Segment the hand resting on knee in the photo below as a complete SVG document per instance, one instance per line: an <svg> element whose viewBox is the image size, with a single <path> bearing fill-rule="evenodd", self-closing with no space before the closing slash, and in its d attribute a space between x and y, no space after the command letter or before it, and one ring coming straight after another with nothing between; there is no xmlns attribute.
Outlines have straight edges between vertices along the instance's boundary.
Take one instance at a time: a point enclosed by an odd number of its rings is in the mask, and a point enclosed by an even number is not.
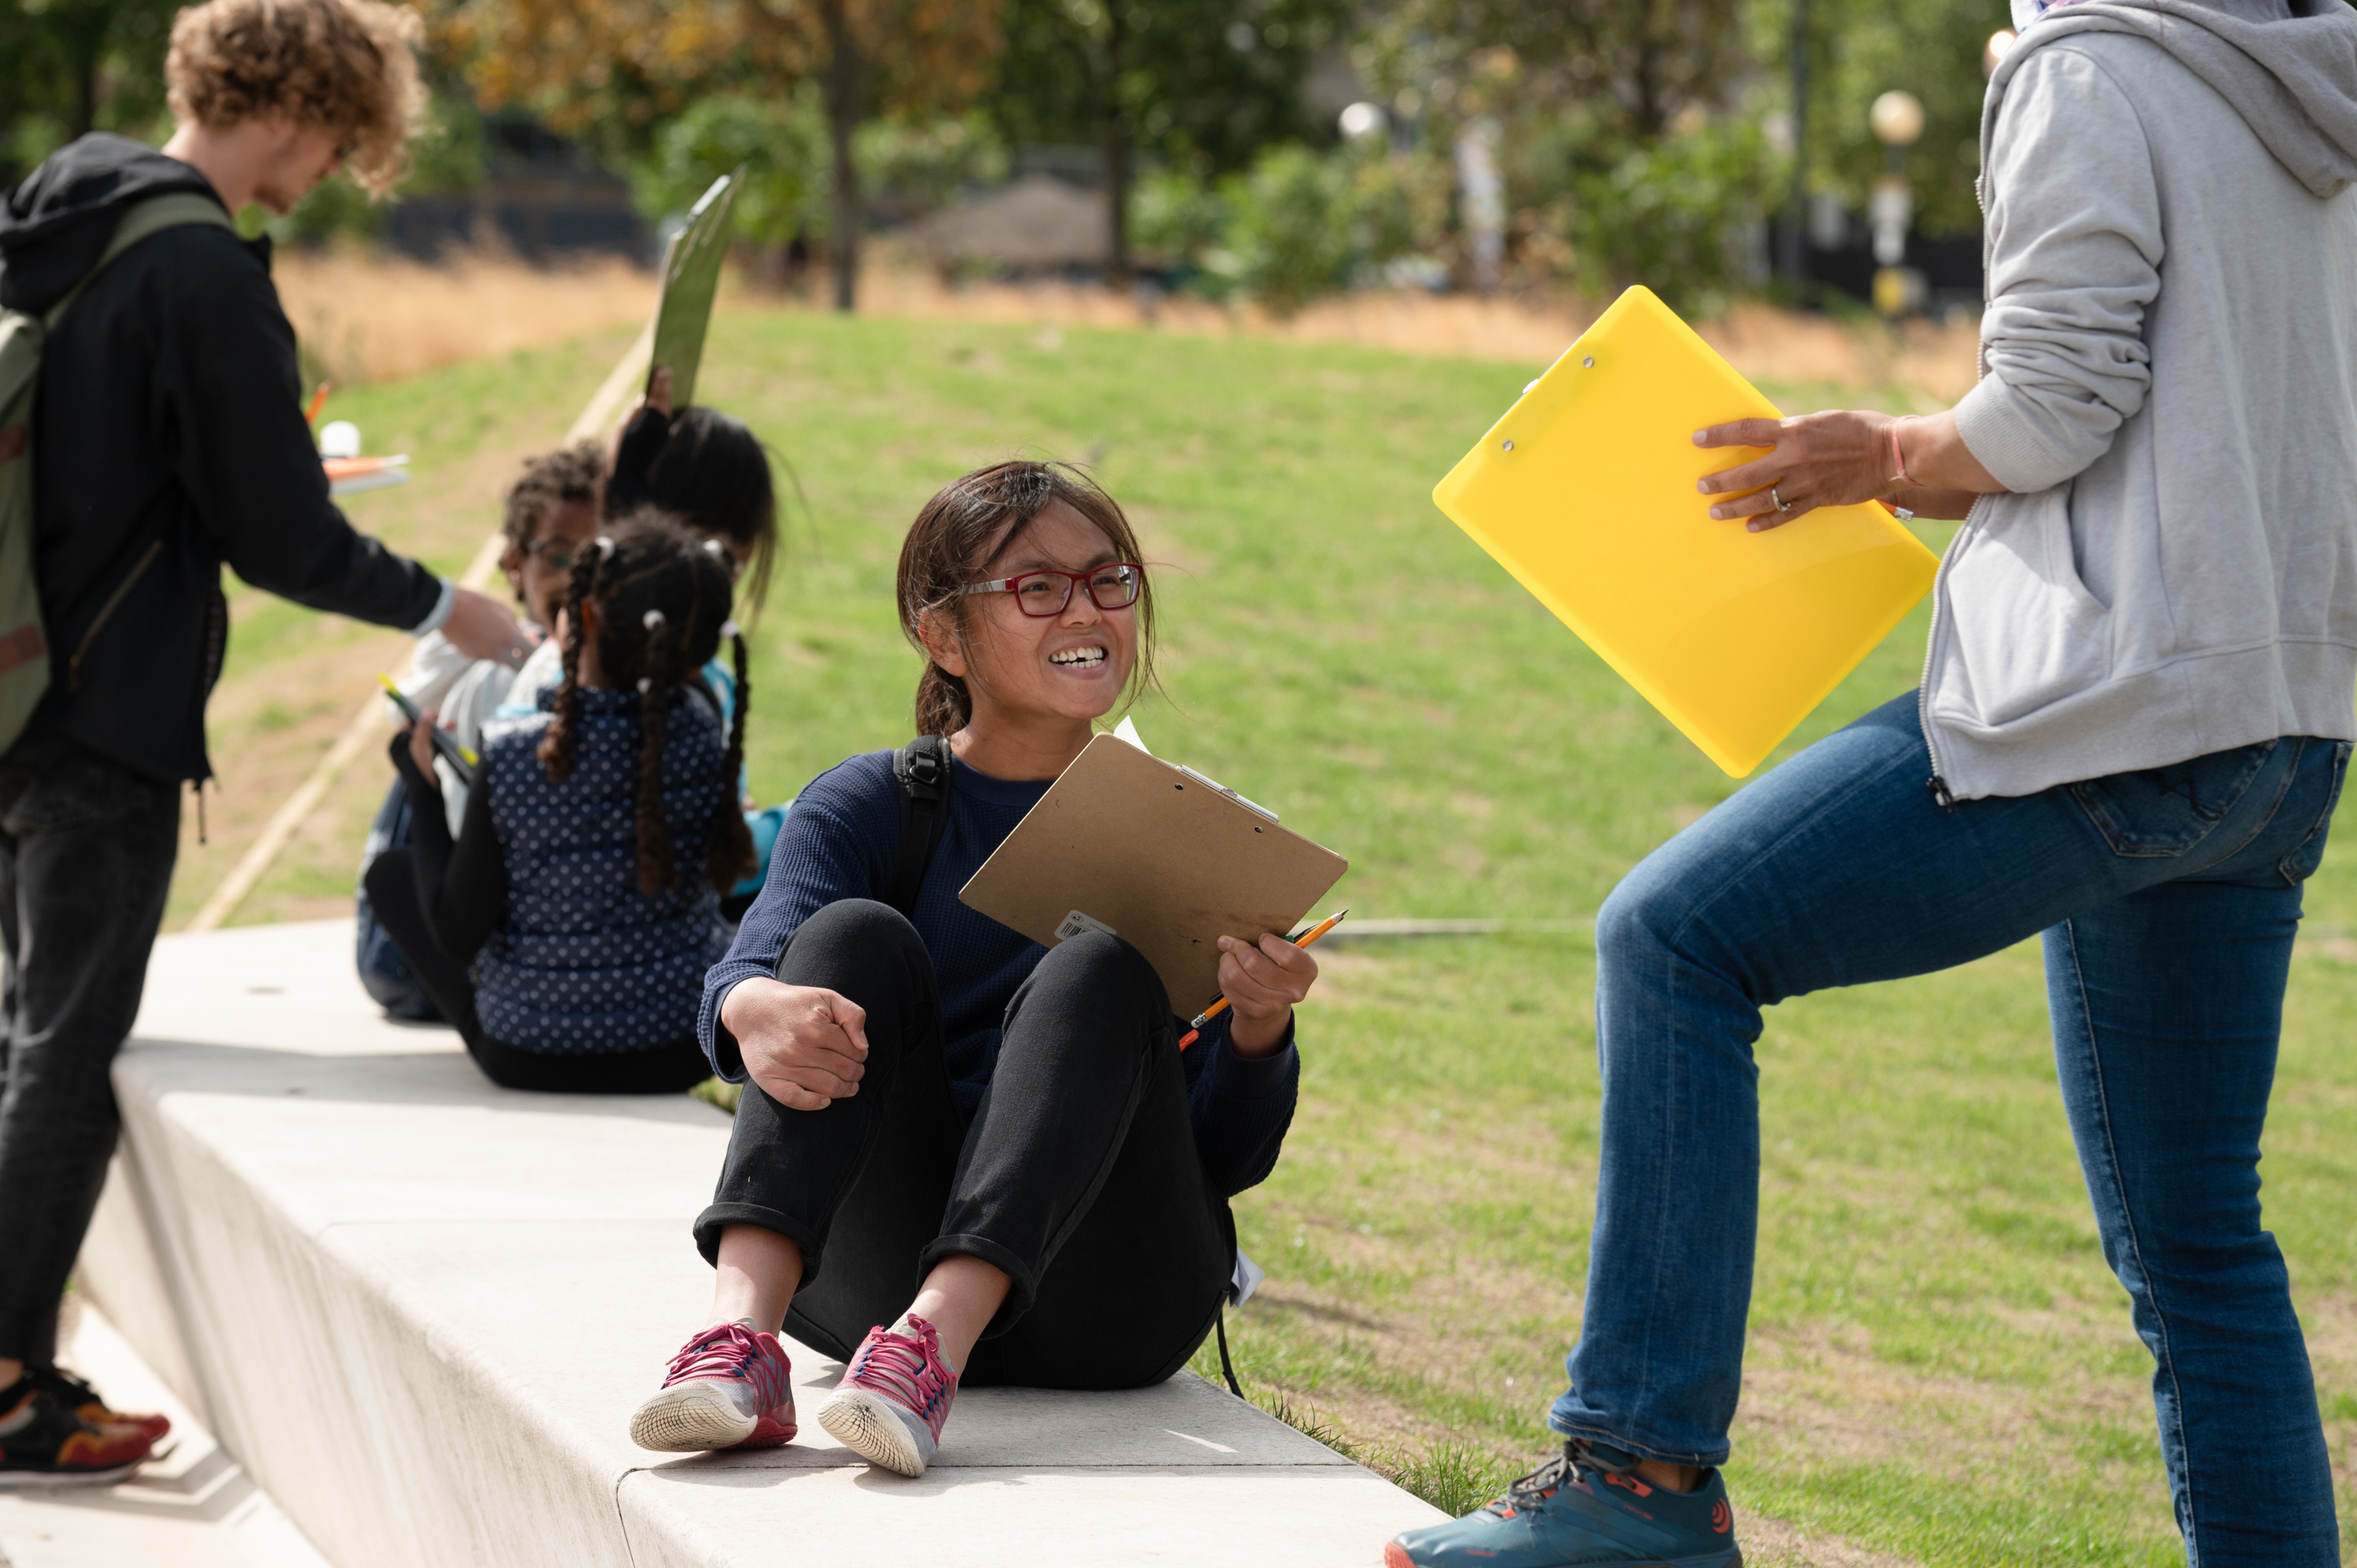
<svg viewBox="0 0 2357 1568"><path fill-rule="evenodd" d="M721 1010L721 1022L737 1042L749 1079L780 1103L794 1111L823 1111L836 1099L856 1095L868 1050L865 1010L834 991L757 978L740 983L729 991Z"/></svg>

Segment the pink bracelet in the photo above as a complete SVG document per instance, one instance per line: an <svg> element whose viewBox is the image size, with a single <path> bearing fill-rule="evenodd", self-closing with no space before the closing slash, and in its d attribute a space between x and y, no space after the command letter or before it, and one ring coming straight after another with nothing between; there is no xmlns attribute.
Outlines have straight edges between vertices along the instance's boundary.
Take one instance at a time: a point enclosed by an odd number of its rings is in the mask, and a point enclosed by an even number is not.
<svg viewBox="0 0 2357 1568"><path fill-rule="evenodd" d="M1908 472L1900 445L1900 432L1902 426L1917 416L1903 416L1894 422L1890 433L1895 471L1889 482L1903 484L1910 488L1923 488L1921 481L1917 480Z"/></svg>

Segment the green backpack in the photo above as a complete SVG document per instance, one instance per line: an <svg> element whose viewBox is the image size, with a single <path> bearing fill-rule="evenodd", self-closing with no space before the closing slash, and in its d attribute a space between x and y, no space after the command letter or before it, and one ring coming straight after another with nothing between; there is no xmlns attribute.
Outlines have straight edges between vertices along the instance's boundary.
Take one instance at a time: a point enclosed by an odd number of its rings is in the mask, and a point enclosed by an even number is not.
<svg viewBox="0 0 2357 1568"><path fill-rule="evenodd" d="M98 272L134 244L165 229L198 224L232 227L217 201L190 191L147 198L125 209L98 264L59 302L41 316L0 308L0 753L15 744L49 683L50 661L41 615L35 560L36 522L32 443L33 407L44 347L67 310Z"/></svg>

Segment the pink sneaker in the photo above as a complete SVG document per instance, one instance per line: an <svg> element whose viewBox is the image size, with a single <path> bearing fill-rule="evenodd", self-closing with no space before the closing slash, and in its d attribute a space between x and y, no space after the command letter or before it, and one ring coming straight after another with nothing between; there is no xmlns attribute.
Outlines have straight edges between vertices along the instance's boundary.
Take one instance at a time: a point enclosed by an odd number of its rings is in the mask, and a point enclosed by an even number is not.
<svg viewBox="0 0 2357 1568"><path fill-rule="evenodd" d="M631 1421L630 1436L642 1448L677 1452L780 1446L798 1433L787 1356L773 1335L753 1330L741 1322L725 1322L701 1330L670 1360L663 1386L640 1407Z"/></svg>
<svg viewBox="0 0 2357 1568"><path fill-rule="evenodd" d="M840 1442L872 1463L909 1477L920 1476L937 1451L939 1436L955 1392L957 1378L941 1358L937 1331L927 1320L911 1314L906 1319L911 1334L900 1334L883 1327L873 1328L848 1364L837 1388L817 1414L819 1424Z"/></svg>

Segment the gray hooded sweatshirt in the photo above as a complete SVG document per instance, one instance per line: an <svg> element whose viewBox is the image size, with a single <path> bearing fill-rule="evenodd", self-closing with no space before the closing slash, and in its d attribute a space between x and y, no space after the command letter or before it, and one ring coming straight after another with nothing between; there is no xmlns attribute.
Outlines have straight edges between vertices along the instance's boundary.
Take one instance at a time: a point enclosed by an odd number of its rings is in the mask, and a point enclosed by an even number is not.
<svg viewBox="0 0 2357 1568"><path fill-rule="evenodd" d="M2357 740L2357 11L2337 0L2092 0L2052 9L2029 27L1990 79L1981 135L1988 287L1978 385L1956 407L1961 438L2008 492L1982 498L1952 543L1939 575L1921 704L1936 783L1957 798L2026 795L2062 782L2151 767L2290 734Z"/></svg>

